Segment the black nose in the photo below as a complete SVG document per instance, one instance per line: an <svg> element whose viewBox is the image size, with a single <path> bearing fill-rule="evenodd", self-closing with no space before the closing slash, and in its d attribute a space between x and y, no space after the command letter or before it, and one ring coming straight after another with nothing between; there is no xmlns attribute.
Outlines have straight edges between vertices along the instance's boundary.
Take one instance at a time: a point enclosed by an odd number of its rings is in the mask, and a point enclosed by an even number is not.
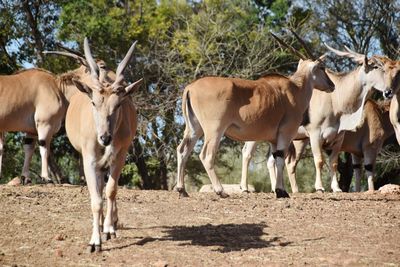
<svg viewBox="0 0 400 267"><path fill-rule="evenodd" d="M109 136L108 134L106 135L102 135L100 138L103 144L103 145L108 146L111 142L112 138L110 134Z"/></svg>
<svg viewBox="0 0 400 267"><path fill-rule="evenodd" d="M393 92L390 88L390 90L385 90L384 93L384 97L388 99L392 97L393 96Z"/></svg>

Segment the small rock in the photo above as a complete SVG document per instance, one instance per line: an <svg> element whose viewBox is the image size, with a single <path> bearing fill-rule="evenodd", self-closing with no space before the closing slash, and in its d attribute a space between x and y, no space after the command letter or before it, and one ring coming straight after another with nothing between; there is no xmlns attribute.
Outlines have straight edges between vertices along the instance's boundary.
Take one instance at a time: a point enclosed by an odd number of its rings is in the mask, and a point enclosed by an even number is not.
<svg viewBox="0 0 400 267"><path fill-rule="evenodd" d="M22 185L22 183L20 177L16 176L18 177L15 177L7 183L7 185L12 186L17 186Z"/></svg>
<svg viewBox="0 0 400 267"><path fill-rule="evenodd" d="M385 185L379 188L380 193L387 194L400 194L400 185L390 184L386 184L388 185Z"/></svg>
<svg viewBox="0 0 400 267"><path fill-rule="evenodd" d="M242 191L239 184L222 184L223 187L225 192L226 193L230 194L235 193L242 193ZM211 184L205 184L207 185L203 185L200 189L199 192L214 192L214 190ZM253 185L249 184L248 187L248 191L252 193L256 192L255 191L255 189Z"/></svg>
<svg viewBox="0 0 400 267"><path fill-rule="evenodd" d="M167 267L168 265L169 264L165 261L160 260L156 262L152 265L155 267Z"/></svg>

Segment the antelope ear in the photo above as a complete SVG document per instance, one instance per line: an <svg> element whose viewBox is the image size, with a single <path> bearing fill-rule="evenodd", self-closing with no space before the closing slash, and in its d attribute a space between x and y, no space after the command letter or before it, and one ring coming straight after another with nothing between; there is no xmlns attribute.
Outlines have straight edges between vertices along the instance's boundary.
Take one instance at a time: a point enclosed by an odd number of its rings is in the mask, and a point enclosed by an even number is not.
<svg viewBox="0 0 400 267"><path fill-rule="evenodd" d="M80 81L76 79L72 79L72 81L77 88L77 89L83 93L87 94L91 99L92 96L92 91L90 87Z"/></svg>
<svg viewBox="0 0 400 267"><path fill-rule="evenodd" d="M124 88L125 92L125 95L129 95L131 94L138 89L141 85L143 81L143 79L141 79L137 81Z"/></svg>

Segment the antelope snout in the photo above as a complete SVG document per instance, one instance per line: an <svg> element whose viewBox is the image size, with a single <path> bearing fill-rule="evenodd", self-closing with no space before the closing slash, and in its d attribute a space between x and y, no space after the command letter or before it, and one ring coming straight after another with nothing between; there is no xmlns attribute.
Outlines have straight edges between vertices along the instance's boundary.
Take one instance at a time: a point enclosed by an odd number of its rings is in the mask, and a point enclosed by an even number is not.
<svg viewBox="0 0 400 267"><path fill-rule="evenodd" d="M104 135L100 136L100 141L102 145L107 146L111 143L112 140L112 136L109 134L102 134Z"/></svg>
<svg viewBox="0 0 400 267"><path fill-rule="evenodd" d="M385 99L391 99L393 96L393 90L389 89L385 90L383 94Z"/></svg>

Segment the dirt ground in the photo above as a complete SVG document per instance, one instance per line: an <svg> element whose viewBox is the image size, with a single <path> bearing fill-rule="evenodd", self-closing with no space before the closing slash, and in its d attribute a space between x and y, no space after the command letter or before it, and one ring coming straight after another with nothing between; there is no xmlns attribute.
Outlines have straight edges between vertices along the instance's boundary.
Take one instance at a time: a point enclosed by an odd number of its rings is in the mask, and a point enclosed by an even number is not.
<svg viewBox="0 0 400 267"><path fill-rule="evenodd" d="M191 193L188 199L178 199L178 193L162 191L140 191L121 188L118 193L120 228L117 233L117 238L103 243L103 252L90 254L85 250L91 234L91 214L87 187L42 186L0 187L0 265L5 266L228 266L297 266L301 265L324 266L400 266L400 195L353 193L297 194L288 199L275 199L273 194L257 193L232 195L226 199L220 199L212 193Z"/></svg>

